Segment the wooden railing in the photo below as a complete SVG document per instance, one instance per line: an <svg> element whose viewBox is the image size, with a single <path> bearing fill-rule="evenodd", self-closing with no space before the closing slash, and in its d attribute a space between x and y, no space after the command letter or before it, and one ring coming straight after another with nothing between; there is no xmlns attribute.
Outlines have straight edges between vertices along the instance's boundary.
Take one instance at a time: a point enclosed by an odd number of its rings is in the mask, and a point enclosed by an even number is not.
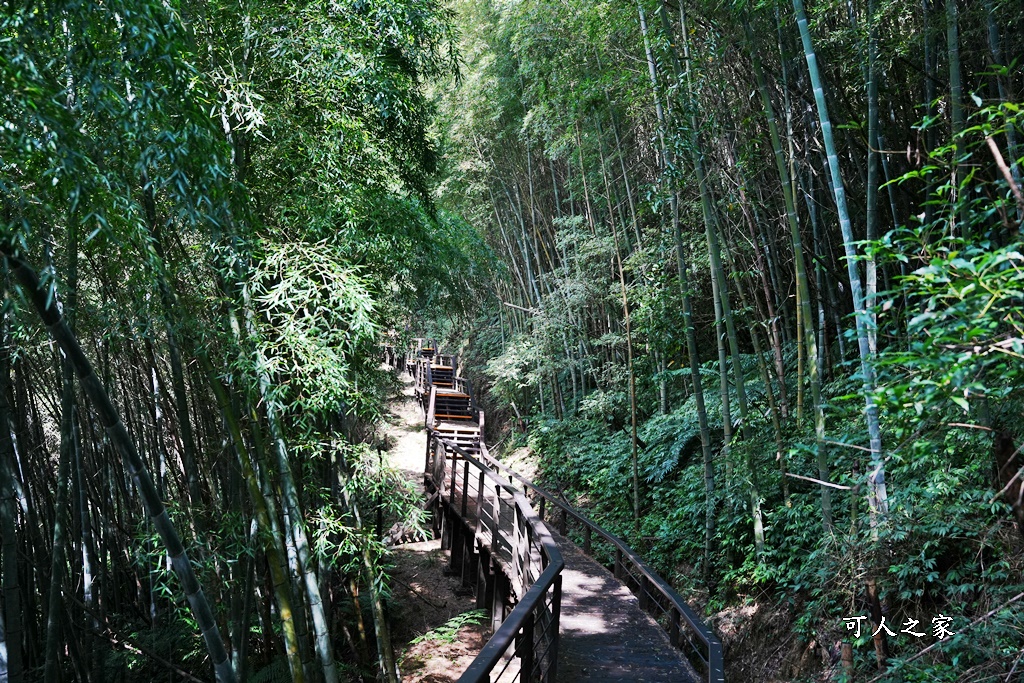
<svg viewBox="0 0 1024 683"><path fill-rule="evenodd" d="M460 683L478 683L486 681L554 682L557 669L563 559L550 533L524 495L505 482L480 460L454 444L444 440L428 427L428 450L425 475L429 490L437 494L437 521L441 524L442 546L451 549L450 570L461 575L464 583L476 585L477 605L489 608L496 631L460 679Z"/></svg>
<svg viewBox="0 0 1024 683"><path fill-rule="evenodd" d="M582 535L582 550L592 556L595 535L609 545L614 554L613 573L638 597L641 608L648 612L668 633L673 646L681 649L693 663L702 669L708 683L725 683L722 645L717 637L671 586L655 572L623 540L607 531L565 502L522 476L491 456L484 445L479 459L496 471L507 475L510 483L517 481L524 487L524 492L533 494L538 503L538 515L542 521L547 511L555 518L559 533L566 538L570 520Z"/></svg>

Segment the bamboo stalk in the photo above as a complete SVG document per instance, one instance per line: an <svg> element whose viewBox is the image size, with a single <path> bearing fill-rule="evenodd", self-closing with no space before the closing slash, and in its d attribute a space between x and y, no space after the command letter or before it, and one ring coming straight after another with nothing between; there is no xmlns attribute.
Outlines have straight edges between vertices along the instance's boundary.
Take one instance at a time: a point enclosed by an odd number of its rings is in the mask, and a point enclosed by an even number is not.
<svg viewBox="0 0 1024 683"><path fill-rule="evenodd" d="M49 289L42 285L34 270L17 255L12 244L0 244L0 252L5 253L14 273L47 329L70 361L86 394L89 398L114 447L121 456L135 483L148 515L161 538L179 579L212 661L217 679L222 683L235 683L236 677L210 606L195 575L187 553L178 536L146 467L116 410L77 341L57 307L57 301Z"/></svg>

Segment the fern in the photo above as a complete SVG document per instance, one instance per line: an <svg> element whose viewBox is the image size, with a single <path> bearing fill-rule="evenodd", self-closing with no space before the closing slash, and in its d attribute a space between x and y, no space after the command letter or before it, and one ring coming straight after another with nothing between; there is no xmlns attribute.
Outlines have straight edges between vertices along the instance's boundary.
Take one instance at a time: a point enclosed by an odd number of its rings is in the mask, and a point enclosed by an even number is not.
<svg viewBox="0 0 1024 683"><path fill-rule="evenodd" d="M482 624L486 616L486 610L476 609L454 616L443 624L430 630L411 641L413 645L428 641L433 641L450 644L455 642L459 631L465 626Z"/></svg>
<svg viewBox="0 0 1024 683"><path fill-rule="evenodd" d="M288 668L287 659L282 656L274 658L269 665L259 670L252 673L248 676L249 683L289 683L292 679Z"/></svg>

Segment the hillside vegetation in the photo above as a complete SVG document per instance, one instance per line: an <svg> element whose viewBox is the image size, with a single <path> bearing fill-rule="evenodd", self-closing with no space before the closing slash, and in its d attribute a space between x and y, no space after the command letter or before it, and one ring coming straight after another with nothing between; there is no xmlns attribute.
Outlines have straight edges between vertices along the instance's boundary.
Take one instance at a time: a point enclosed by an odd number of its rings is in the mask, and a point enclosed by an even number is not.
<svg viewBox="0 0 1024 683"><path fill-rule="evenodd" d="M1024 465L1024 287L1021 101L1024 10L1011 0L719 2L532 0L304 0L285 3L176 0L45 0L2 4L0 32L0 683L179 680L286 681L398 680L389 627L389 557L371 520L416 522L420 503L399 475L382 465L380 424L396 380L380 366L382 342L432 334L461 354L487 411L490 443L503 449L529 446L544 481L632 544L724 633L734 680L1010 681L1024 669L1024 507L1020 474ZM774 665L748 666L779 646L794 646Z"/></svg>

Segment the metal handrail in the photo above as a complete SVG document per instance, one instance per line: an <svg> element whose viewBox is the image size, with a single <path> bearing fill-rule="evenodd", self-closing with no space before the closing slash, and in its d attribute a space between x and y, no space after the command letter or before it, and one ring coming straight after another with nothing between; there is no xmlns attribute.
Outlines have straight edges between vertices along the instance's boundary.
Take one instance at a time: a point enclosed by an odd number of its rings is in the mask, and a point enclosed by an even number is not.
<svg viewBox="0 0 1024 683"><path fill-rule="evenodd" d="M554 588L552 602L552 631L549 635L550 641L545 651L550 667L544 680L554 681L558 649L558 622L561 592L561 572L565 564L561 553L542 519L537 514L524 494L505 482L488 466L456 444L440 437L436 431L427 426L428 446L434 441L439 442L446 451L454 452L459 458L472 465L498 490L507 492L542 552L544 570L520 597L518 603L502 623L459 679L459 683L479 683L490 680L491 672L517 640L528 648L533 648L533 614L539 608L545 607L545 595ZM524 681L532 681L532 666L522 666L519 678ZM433 483L444 496L444 484L440 482ZM531 649L529 660L533 660ZM517 650L515 654L524 655ZM429 475L429 457L427 467Z"/></svg>
<svg viewBox="0 0 1024 683"><path fill-rule="evenodd" d="M689 638L684 638L706 669L708 683L725 683L722 643L677 592L640 558L638 554L619 537L607 531L571 506L532 482L491 456L485 446L481 444L481 460L507 474L541 497L540 514L542 518L545 501L557 506L565 516L571 516L587 529L584 551L590 553L590 537L594 532L616 549L616 576L621 578L621 569L625 558L638 569L642 577L638 587L642 606L646 604L644 592L647 588L643 583L643 579L667 601L706 649L706 654L698 650ZM560 532L565 535L565 519L563 515ZM673 633L673 645L681 640ZM674 622L669 625L670 629L677 628Z"/></svg>

